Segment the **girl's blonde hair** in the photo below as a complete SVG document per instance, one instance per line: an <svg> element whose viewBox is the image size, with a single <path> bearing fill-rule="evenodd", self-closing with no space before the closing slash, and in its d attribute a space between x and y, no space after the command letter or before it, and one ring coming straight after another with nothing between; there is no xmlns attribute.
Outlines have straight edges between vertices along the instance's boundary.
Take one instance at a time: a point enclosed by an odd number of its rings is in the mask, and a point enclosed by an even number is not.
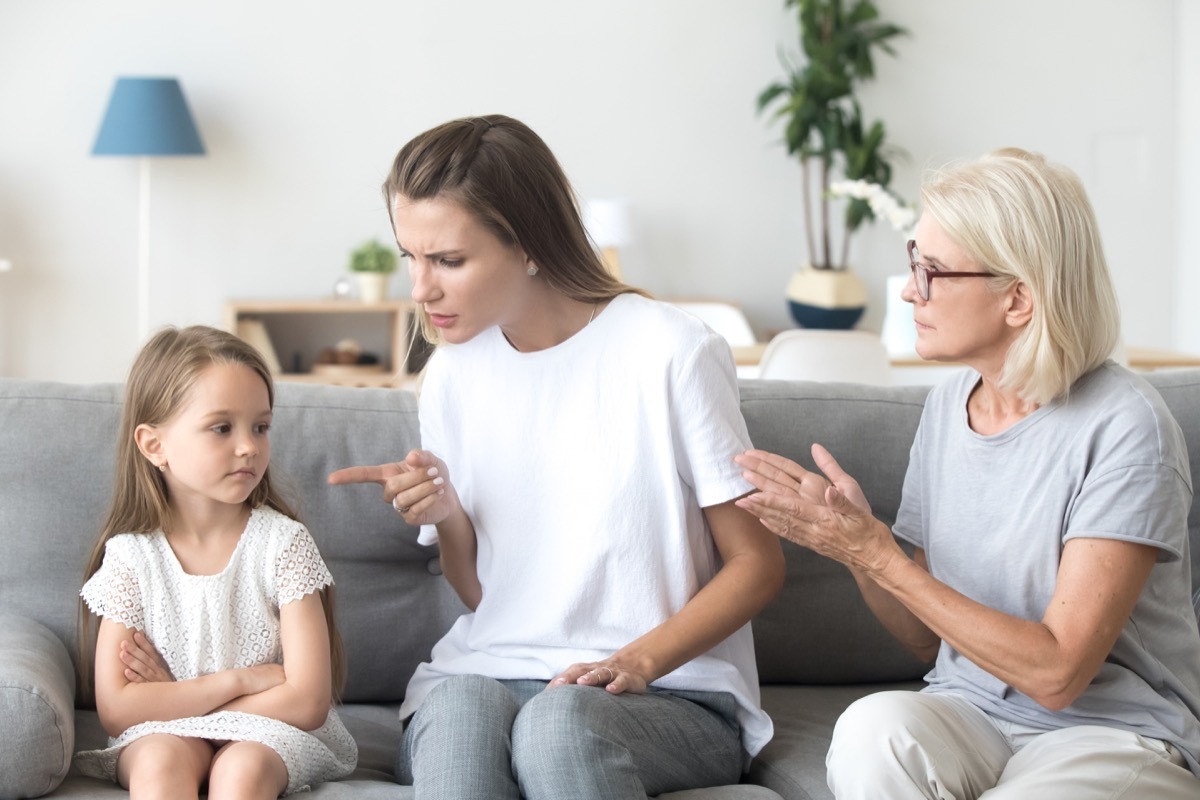
<svg viewBox="0 0 1200 800"><path fill-rule="evenodd" d="M1010 147L930 175L922 185L922 206L956 244L963 248L981 267L999 276L991 281L997 290L1022 281L1028 288L1033 301L1033 316L1008 351L999 384L1027 401L1041 405L1066 396L1076 380L1105 361L1117 345L1120 329L1118 304L1102 248L1097 221L1080 179L1069 168L1048 162L1043 156Z"/></svg>
<svg viewBox="0 0 1200 800"><path fill-rule="evenodd" d="M444 198L459 204L505 245L522 249L539 268L538 277L571 299L589 303L601 302L626 292L644 293L616 279L603 265L583 225L576 197L558 161L543 140L525 124L501 114L449 121L415 137L399 151L382 188L390 219L396 197L418 200ZM437 343L441 338L422 309L421 326L426 340Z"/></svg>
<svg viewBox="0 0 1200 800"><path fill-rule="evenodd" d="M274 408L274 386L269 369L259 352L235 335L206 326L194 326L181 329L165 328L151 338L137 356L128 377L118 435L117 454L111 506L100 536L91 552L84 575L84 583L96 573L103 561L107 542L119 533L150 533L171 528L172 518L165 478L141 453L134 436L139 425L163 425L182 410L195 383L207 368L216 365L241 365L255 372L266 384L270 407ZM333 698L339 698L346 672L344 650L334 619L334 591L332 585L320 591L330 639ZM277 490L268 465L261 480L245 502L249 508L268 507L294 519L298 516ZM87 695L95 643L91 627L91 616L85 603L80 602L80 662L81 684Z"/></svg>

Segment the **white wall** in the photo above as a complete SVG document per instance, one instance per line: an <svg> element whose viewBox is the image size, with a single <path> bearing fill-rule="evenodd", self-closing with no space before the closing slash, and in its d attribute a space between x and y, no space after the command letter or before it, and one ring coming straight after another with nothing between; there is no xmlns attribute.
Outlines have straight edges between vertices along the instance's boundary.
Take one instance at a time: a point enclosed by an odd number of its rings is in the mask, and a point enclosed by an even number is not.
<svg viewBox="0 0 1200 800"><path fill-rule="evenodd" d="M1187 352L1200 353L1200 47L1200 0L1176 0L1177 12L1175 48L1177 61L1176 97L1178 112L1178 129L1179 159L1177 180L1179 203L1177 219L1177 277L1174 314L1176 346Z"/></svg>
<svg viewBox="0 0 1200 800"><path fill-rule="evenodd" d="M799 168L783 153L778 132L754 114L753 98L779 74L778 46L794 47L796 27L779 0L506 0L287 0L0 0L0 252L15 268L0 277L0 374L66 380L120 380L136 348L137 174L136 161L88 155L116 75L175 75L181 79L209 152L206 158L155 160L152 195L152 324L220 323L227 298L308 298L327 295L357 243L389 232L378 186L397 148L413 135L451 117L502 111L529 122L557 152L582 197L628 196L634 209L638 241L621 255L628 279L663 295L721 296L742 302L760 334L788 325L782 287L806 253L800 223ZM1185 0L1094 0L1084 14L1073 0L981 2L879 0L885 16L911 29L896 58L880 57L878 80L862 95L865 111L887 121L891 139L912 155L898 170L895 189L914 198L922 169L1007 144L1038 149L1080 171L1097 206L1123 305L1127 341L1138 346L1200 346L1200 336L1177 318L1188 310L1167 300L1183 278L1176 266L1177 163L1176 19ZM852 261L871 285L872 304L862 326L879 330L885 277L905 269L901 236L879 225L856 239Z"/></svg>

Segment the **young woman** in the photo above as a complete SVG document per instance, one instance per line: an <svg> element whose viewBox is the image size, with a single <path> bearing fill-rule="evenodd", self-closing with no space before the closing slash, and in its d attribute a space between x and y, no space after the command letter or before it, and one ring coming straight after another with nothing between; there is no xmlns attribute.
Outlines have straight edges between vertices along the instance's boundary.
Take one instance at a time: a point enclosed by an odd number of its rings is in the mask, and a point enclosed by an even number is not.
<svg viewBox="0 0 1200 800"><path fill-rule="evenodd" d="M653 301L608 275L588 240L570 186L550 150L527 126L505 116L450 121L417 137L399 152L384 188L397 240L409 263L414 295L431 336L442 343L426 367L420 402L422 448L395 464L344 469L330 476L333 483L374 481L409 523L422 525L421 543L439 543L444 573L468 608L413 676L400 714L409 718L396 772L424 798L630 798L738 781L747 760L769 740L772 725L761 709L749 620L777 591L784 575L780 542L732 502L752 489L732 461L747 441L730 348L698 321L669 305Z"/></svg>
<svg viewBox="0 0 1200 800"><path fill-rule="evenodd" d="M235 336L209 328L164 329L147 343L131 368L122 416L113 505L90 562L81 596L100 620L95 649L95 699L102 724L113 738L108 749L78 753L75 762L85 774L115 780L137 798L195 798L205 784L209 798L271 798L351 773L357 761L357 747L330 706L345 673L330 604L332 579L311 537L274 490L269 475L273 389L269 372L258 353Z"/></svg>

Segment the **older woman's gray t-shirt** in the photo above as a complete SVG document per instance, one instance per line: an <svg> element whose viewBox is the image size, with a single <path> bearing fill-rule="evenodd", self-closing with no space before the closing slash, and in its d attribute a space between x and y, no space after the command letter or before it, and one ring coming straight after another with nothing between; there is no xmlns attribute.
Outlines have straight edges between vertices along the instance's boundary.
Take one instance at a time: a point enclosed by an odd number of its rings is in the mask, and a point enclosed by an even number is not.
<svg viewBox="0 0 1200 800"><path fill-rule="evenodd" d="M1064 543L1076 537L1116 539L1159 548L1159 558L1127 624L1090 687L1069 707L1053 712L979 667L943 642L926 691L956 693L998 718L1048 730L1077 725L1105 725L1168 741L1182 749L1192 771L1200 777L1200 635L1192 608L1187 523L1192 494L1186 446L1181 431L1157 392L1140 377L1109 362L1077 381L1067 400L1046 405L998 435L982 436L969 429L966 401L980 376L971 371L931 390L914 443L894 533L926 551L931 575L969 597L1004 613L1029 620L1041 620L1053 593Z"/></svg>

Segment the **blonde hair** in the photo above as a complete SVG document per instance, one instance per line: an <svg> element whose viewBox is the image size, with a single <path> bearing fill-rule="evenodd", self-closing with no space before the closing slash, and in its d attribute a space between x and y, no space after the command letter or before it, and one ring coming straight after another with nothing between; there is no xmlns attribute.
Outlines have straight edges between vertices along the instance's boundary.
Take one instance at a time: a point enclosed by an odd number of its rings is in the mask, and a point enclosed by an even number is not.
<svg viewBox="0 0 1200 800"><path fill-rule="evenodd" d="M981 267L999 276L989 282L998 290L1022 281L1032 297L1032 317L1008 351L999 384L1029 402L1041 405L1066 396L1077 379L1106 361L1116 346L1120 332L1119 308L1103 251L1095 215L1079 177L1066 167L1048 162L1042 155L1010 147L930 175L922 185L922 207Z"/></svg>
<svg viewBox="0 0 1200 800"><path fill-rule="evenodd" d="M240 365L253 370L266 385L270 407L274 407L274 387L269 369L259 352L235 335L206 326L193 326L182 329L166 328L154 335L139 352L128 377L119 429L113 495L109 513L85 569L84 583L96 573L103 561L107 542L119 533L150 533L171 528L172 516L164 477L139 451L134 436L138 426L167 424L184 407L197 380L212 365ZM334 618L334 595L332 586L320 591L330 638L333 697L338 698L346 675L344 651ZM295 519L297 515L277 490L268 465L260 481L245 502L251 508L266 506ZM80 662L81 684L87 695L95 642L90 627L91 616L85 603L80 602Z"/></svg>
<svg viewBox="0 0 1200 800"><path fill-rule="evenodd" d="M415 137L399 151L382 188L390 219L394 201L399 197L415 200L442 198L455 201L505 245L522 249L539 268L539 277L568 298L588 303L600 302L628 292L644 293L619 281L604 267L583 226L576 197L559 163L543 140L523 123L501 114L449 121ZM436 343L441 338L422 309L421 326L426 339Z"/></svg>

